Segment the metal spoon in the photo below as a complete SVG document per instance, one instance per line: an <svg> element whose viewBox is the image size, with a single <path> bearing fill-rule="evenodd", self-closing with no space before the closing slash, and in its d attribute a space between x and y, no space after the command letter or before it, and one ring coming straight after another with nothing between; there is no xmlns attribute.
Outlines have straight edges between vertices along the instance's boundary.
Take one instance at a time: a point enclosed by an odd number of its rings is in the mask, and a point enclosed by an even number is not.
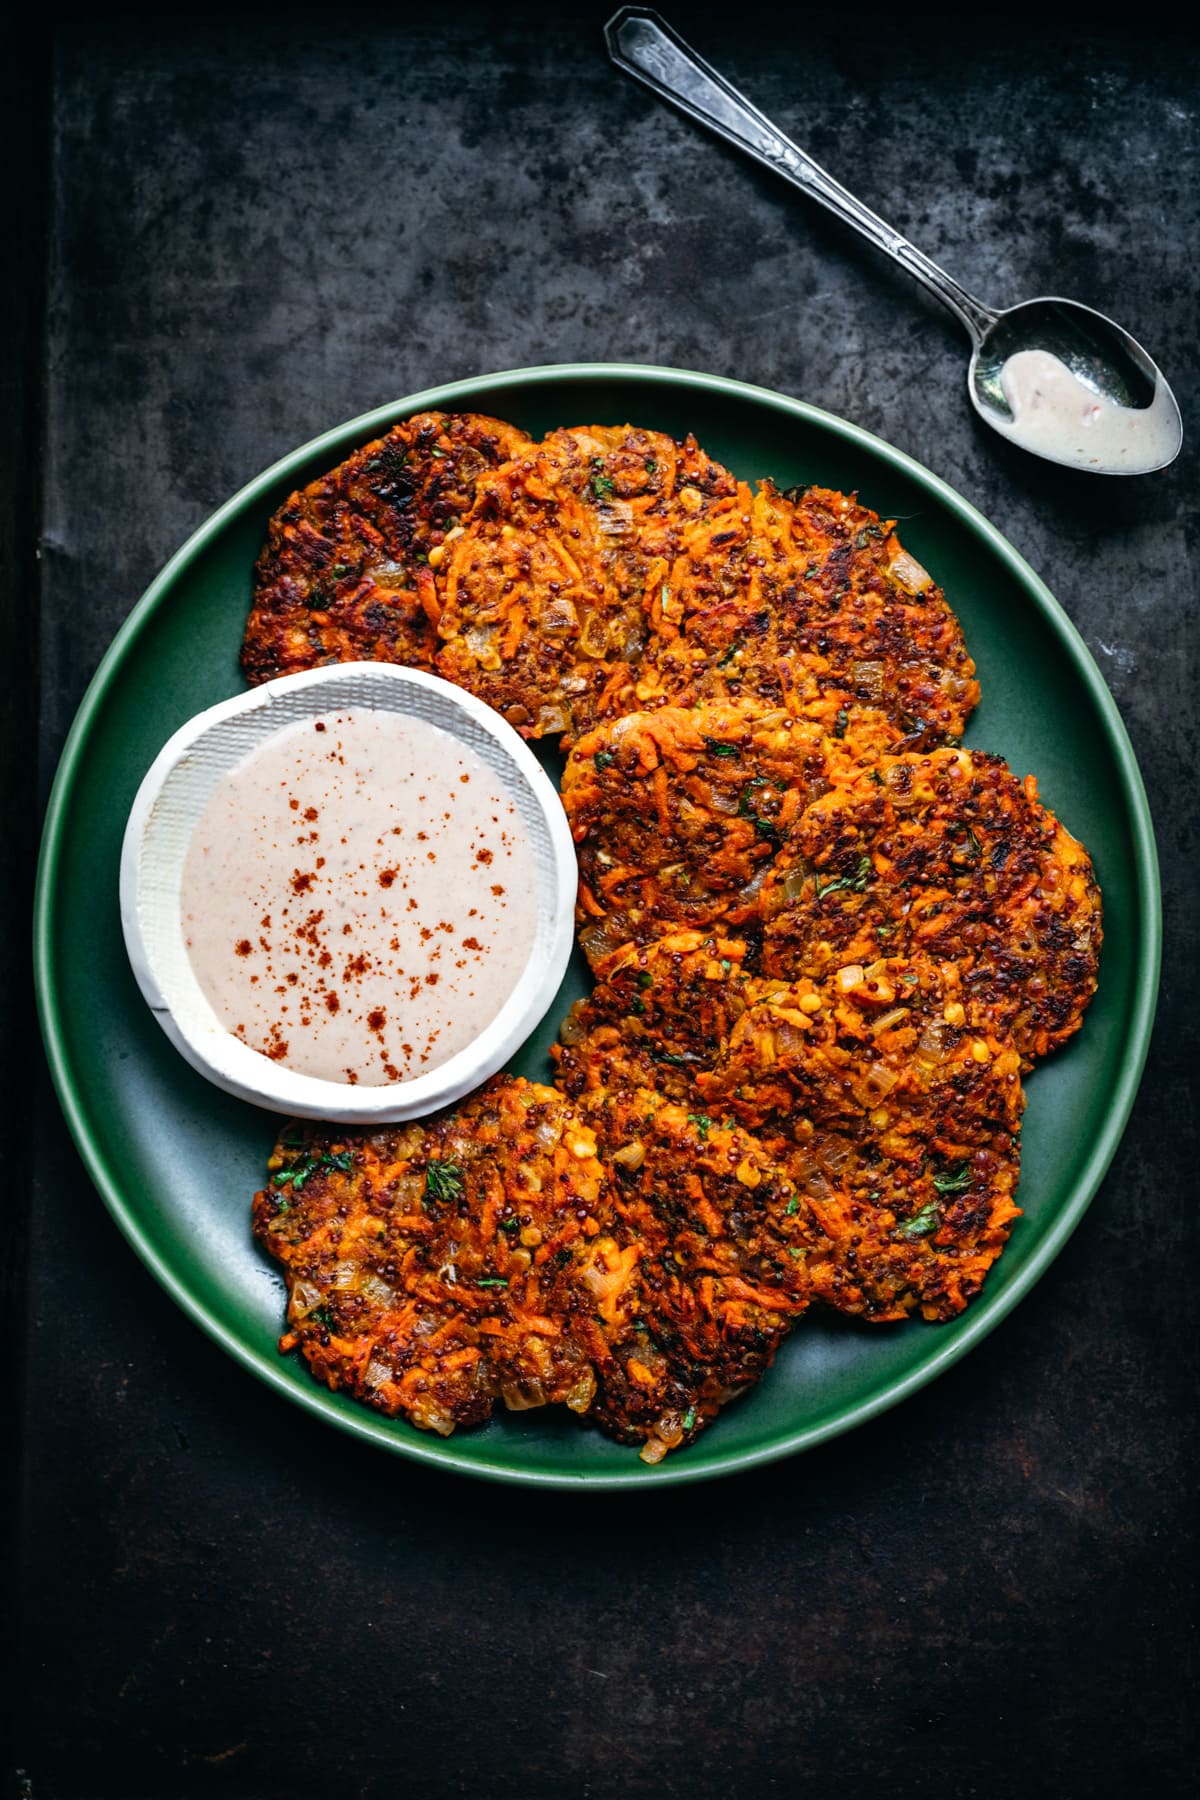
<svg viewBox="0 0 1200 1800"><path fill-rule="evenodd" d="M973 345L968 372L968 396L980 417L1009 440L1052 461L1097 473L1135 474L1166 466L1178 455L1183 437L1178 406L1164 377L1142 346L1109 318L1080 303L1059 297L1033 299L1002 311L993 310L971 295L903 236L872 212L781 132L652 10L625 6L604 27L612 62L657 94L784 177L852 226L921 281L964 324ZM1077 409L1067 428L1055 428L1051 418L1056 392ZM1024 351L1041 354L1014 366L1010 359ZM1027 381L1022 395L1015 375L1023 366Z"/></svg>

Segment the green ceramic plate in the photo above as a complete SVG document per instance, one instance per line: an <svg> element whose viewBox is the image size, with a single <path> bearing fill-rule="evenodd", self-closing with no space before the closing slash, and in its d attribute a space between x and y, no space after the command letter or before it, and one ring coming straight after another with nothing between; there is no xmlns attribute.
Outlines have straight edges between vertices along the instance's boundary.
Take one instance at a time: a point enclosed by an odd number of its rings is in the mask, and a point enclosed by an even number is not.
<svg viewBox="0 0 1200 1800"><path fill-rule="evenodd" d="M611 1486L700 1480L797 1451L859 1424L934 1378L995 1327L1047 1267L1081 1217L1110 1162L1131 1108L1151 1031L1160 949L1159 889L1151 826L1141 778L1116 708L1081 639L1045 587L991 525L931 473L860 429L791 399L731 381L659 368L573 365L500 374L416 394L325 434L267 471L219 510L170 561L123 626L84 699L62 759L45 827L36 916L36 963L45 1045L69 1126L98 1189L131 1244L183 1309L259 1378L333 1424L403 1455L475 1475L530 1484ZM241 690L237 653L250 593L250 572L270 515L287 494L408 413L428 406L488 411L538 434L559 424L635 422L680 436L689 431L739 476L855 489L878 512L902 519L903 542L940 580L962 620L984 690L968 739L1038 776L1044 798L1092 851L1105 897L1106 939L1099 991L1080 1035L1030 1079L1020 1196L1026 1212L982 1296L957 1323L868 1329L816 1316L796 1331L763 1384L722 1416L697 1444L654 1468L556 1412L510 1415L444 1442L317 1387L297 1358L277 1355L283 1286L250 1237L248 1209L274 1135L272 1117L218 1093L176 1055L141 1000L125 958L117 906L118 859L125 818L141 777L166 738L195 711ZM574 968L547 1022L516 1063L520 1073L545 1079L547 1042L584 977Z"/></svg>

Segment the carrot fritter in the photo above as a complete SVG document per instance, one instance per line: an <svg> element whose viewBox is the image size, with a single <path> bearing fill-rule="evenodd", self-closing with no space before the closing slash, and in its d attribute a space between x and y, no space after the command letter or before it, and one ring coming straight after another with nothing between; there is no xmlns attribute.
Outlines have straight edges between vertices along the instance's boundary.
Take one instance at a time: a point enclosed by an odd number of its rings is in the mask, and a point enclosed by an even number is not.
<svg viewBox="0 0 1200 1800"><path fill-rule="evenodd" d="M576 1002L560 1030L560 1043L552 1048L558 1085L573 1098L601 1089L652 1088L675 1100L692 1098L697 1074L713 1065L747 1002L746 941L699 931L678 931L645 945L625 943L595 964L596 984L589 998Z"/></svg>
<svg viewBox="0 0 1200 1800"><path fill-rule="evenodd" d="M694 575L680 581L674 609L661 618L636 690L640 704L691 702L721 695L753 695L775 705L791 697L835 712L858 705L882 709L912 745L936 744L960 736L978 699L978 682L956 618L927 572L904 551L891 525L850 497L817 487L786 496L764 481L736 538L721 544L722 581L718 604Z"/></svg>
<svg viewBox="0 0 1200 1800"><path fill-rule="evenodd" d="M365 1135L312 1125L285 1129L271 1161L271 1181L254 1202L254 1232L286 1269L289 1325L280 1349L299 1347L318 1380L441 1435L488 1419L497 1400L514 1410L561 1402L628 1442L646 1442L648 1461L701 1428L725 1400L769 1362L779 1335L807 1300L797 1207L761 1147L732 1123L708 1120L645 1092L592 1099L588 1120L556 1090L501 1076L447 1116ZM598 1130L612 1153L616 1182L596 1158Z"/></svg>
<svg viewBox="0 0 1200 1800"><path fill-rule="evenodd" d="M809 1259L813 1298L877 1321L896 1320L919 1308L927 1319L951 1318L976 1293L1019 1211L1013 1199L1019 1168L1019 1123L1024 1104L1018 1051L964 995L957 969L918 956L847 966L823 981L802 978L785 985L760 984L764 994L739 1019L715 1071L696 1078L705 1103L728 1110L761 1138L795 1182L833 1247L832 1254Z"/></svg>
<svg viewBox="0 0 1200 1800"><path fill-rule="evenodd" d="M488 701L525 736L578 735L597 719L627 704L648 633L646 594L668 566L683 520L726 503L736 484L689 439L682 446L665 436L628 427L557 430L481 484L477 506L463 534L454 541L442 570L439 672Z"/></svg>
<svg viewBox="0 0 1200 1800"><path fill-rule="evenodd" d="M757 916L757 896L796 817L841 772L895 744L897 733L882 713L863 710L842 738L781 707L767 712L759 701L728 701L690 709L672 707L627 715L580 738L568 760L561 791L579 855L581 943L591 959L625 939L645 941L674 926L704 928L720 920L728 927Z"/></svg>
<svg viewBox="0 0 1200 1800"><path fill-rule="evenodd" d="M480 415L425 413L394 425L385 436L363 447L328 474L293 495L273 517L254 575L254 597L241 654L243 671L251 684L324 664L362 659L433 668L438 604L430 561L439 559L443 542L470 509L479 475L512 457L529 439L514 427Z"/></svg>
<svg viewBox="0 0 1200 1800"><path fill-rule="evenodd" d="M441 1434L487 1419L497 1398L514 1410L558 1400L579 1411L590 1405L595 1380L578 1339L566 1329L566 1314L580 1303L607 1207L608 1178L596 1157L594 1135L559 1090L500 1076L448 1115L363 1136L324 1126L285 1129L271 1159L270 1185L254 1198L254 1232L286 1269L289 1329L280 1348L299 1346L317 1378L378 1408Z"/></svg>
<svg viewBox="0 0 1200 1800"><path fill-rule="evenodd" d="M561 428L544 438L542 448L556 468L558 480L594 509L598 519L606 561L618 596L629 611L648 619L661 583L669 579L672 563L697 521L725 518L730 503L746 496L745 487L703 451L692 435L678 443L665 434L627 426Z"/></svg>
<svg viewBox="0 0 1200 1800"><path fill-rule="evenodd" d="M617 1176L613 1241L638 1249L637 1282L625 1290L620 1322L615 1328L601 1315L588 1342L599 1384L587 1418L624 1443L643 1443L642 1459L652 1462L695 1435L729 1399L755 1382L772 1361L781 1339L809 1302L806 1256L814 1241L824 1241L808 1207L759 1141L728 1119L692 1111L646 1089L589 1095L584 1112Z"/></svg>
<svg viewBox="0 0 1200 1800"><path fill-rule="evenodd" d="M794 823L763 895L765 973L783 976L915 951L961 967L965 995L1014 1040L1026 1061L1049 1053L1077 1029L1096 984L1101 928L1099 892L1087 853L1038 800L1033 777L1018 780L999 756L942 748L924 755L885 757L873 768L839 775L832 790L812 803Z"/></svg>

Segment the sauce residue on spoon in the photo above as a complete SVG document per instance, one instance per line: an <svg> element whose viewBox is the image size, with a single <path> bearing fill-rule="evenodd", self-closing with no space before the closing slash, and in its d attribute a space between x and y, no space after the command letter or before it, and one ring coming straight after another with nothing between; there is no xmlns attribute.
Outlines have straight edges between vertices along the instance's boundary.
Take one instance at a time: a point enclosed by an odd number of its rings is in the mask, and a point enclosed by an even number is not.
<svg viewBox="0 0 1200 1800"><path fill-rule="evenodd" d="M537 901L532 851L518 812L500 780L476 752L442 729L409 715L363 707L289 725L262 744L218 782L190 839L179 900L185 941L198 983L222 1024L249 1047L296 1072L339 1083L381 1086L428 1073L468 1046L498 1014L524 971L535 936Z"/></svg>
<svg viewBox="0 0 1200 1800"><path fill-rule="evenodd" d="M1148 408L1125 407L1088 387L1062 360L1045 350L1023 350L1008 357L1000 370L1000 385L1013 417L1009 421L993 411L988 416L997 429L1017 444L1061 462L1109 473L1149 472L1170 460L1178 448L1178 418L1161 381Z"/></svg>

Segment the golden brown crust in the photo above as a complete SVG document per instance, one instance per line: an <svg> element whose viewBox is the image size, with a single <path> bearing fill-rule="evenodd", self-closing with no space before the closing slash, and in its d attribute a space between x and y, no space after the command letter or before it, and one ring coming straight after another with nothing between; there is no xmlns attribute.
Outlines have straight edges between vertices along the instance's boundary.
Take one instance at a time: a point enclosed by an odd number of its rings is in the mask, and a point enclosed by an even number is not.
<svg viewBox="0 0 1200 1800"><path fill-rule="evenodd" d="M744 940L716 933L677 931L646 945L625 943L595 964L596 985L588 999L577 1002L560 1029L560 1043L553 1047L557 1084L574 1098L600 1090L649 1088L678 1101L693 1099L697 1074L713 1066L745 1005L750 978L745 967L747 945Z"/></svg>
<svg viewBox="0 0 1200 1800"><path fill-rule="evenodd" d="M608 1178L595 1156L595 1137L559 1090L498 1076L464 1105L435 1119L365 1135L326 1126L288 1128L271 1159L271 1182L254 1202L254 1232L284 1267L289 1288L288 1331L280 1348L299 1346L316 1377L386 1413L442 1433L487 1419L497 1398L518 1409L551 1401L586 1408L595 1383L576 1339L563 1330L572 1280L590 1255L607 1207Z"/></svg>
<svg viewBox="0 0 1200 1800"><path fill-rule="evenodd" d="M643 1089L591 1094L583 1106L616 1175L614 1240L638 1252L637 1275L615 1331L599 1322L591 1347L599 1388L587 1418L623 1442L641 1442L643 1459L651 1462L692 1437L735 1395L754 1383L770 1364L782 1338L809 1304L806 1256L814 1236L824 1241L791 1184L762 1144L727 1118L710 1117Z"/></svg>
<svg viewBox="0 0 1200 1800"><path fill-rule="evenodd" d="M942 748L926 754L882 758L874 768L846 773L798 818L763 894L765 972L784 975L915 951L961 967L964 994L1015 1042L1026 1061L1046 1055L1075 1032L1095 988L1102 933L1099 892L1087 853L1038 800L1033 779L1017 780L1000 757Z"/></svg>
<svg viewBox="0 0 1200 1800"><path fill-rule="evenodd" d="M1024 1102L1017 1051L964 996L957 970L915 956L846 967L827 979L758 984L763 995L740 1016L719 1065L696 1084L708 1103L727 1109L760 1135L805 1196L832 1245L832 1254L809 1260L814 1297L840 1310L887 1322L919 1308L928 1319L945 1319L962 1310L1002 1248L1018 1211L1013 1198L1019 1167L1019 1128Z"/></svg>
<svg viewBox="0 0 1200 1800"><path fill-rule="evenodd" d="M561 791L579 856L581 943L592 960L626 938L644 943L671 927L705 928L718 922L727 929L758 916L758 892L768 878L791 825L809 801L826 790L837 773L894 745L897 734L883 714L863 711L840 739L783 707L768 711L758 701L726 701L688 709L673 707L632 714L585 734L569 756Z"/></svg>
<svg viewBox="0 0 1200 1800"><path fill-rule="evenodd" d="M646 595L667 565L682 519L719 504L735 484L694 445L629 427L557 430L480 485L478 503L464 534L452 545L441 580L439 672L483 698L527 737L576 736L599 718L626 708L647 639Z"/></svg>
<svg viewBox="0 0 1200 1800"><path fill-rule="evenodd" d="M639 703L690 702L723 694L758 697L772 705L798 700L831 712L862 705L883 710L911 744L934 744L960 736L978 699L978 682L956 618L928 573L903 550L891 524L848 496L816 487L786 496L764 481L731 538L714 538L717 558L705 544L695 544L693 566L681 564L638 683Z"/></svg>
<svg viewBox="0 0 1200 1800"><path fill-rule="evenodd" d="M436 649L437 596L430 559L471 508L479 475L513 456L529 440L513 426L480 415L425 413L402 421L324 476L294 494L272 518L254 576L254 596L240 659L251 684L324 664L363 659L432 668Z"/></svg>

